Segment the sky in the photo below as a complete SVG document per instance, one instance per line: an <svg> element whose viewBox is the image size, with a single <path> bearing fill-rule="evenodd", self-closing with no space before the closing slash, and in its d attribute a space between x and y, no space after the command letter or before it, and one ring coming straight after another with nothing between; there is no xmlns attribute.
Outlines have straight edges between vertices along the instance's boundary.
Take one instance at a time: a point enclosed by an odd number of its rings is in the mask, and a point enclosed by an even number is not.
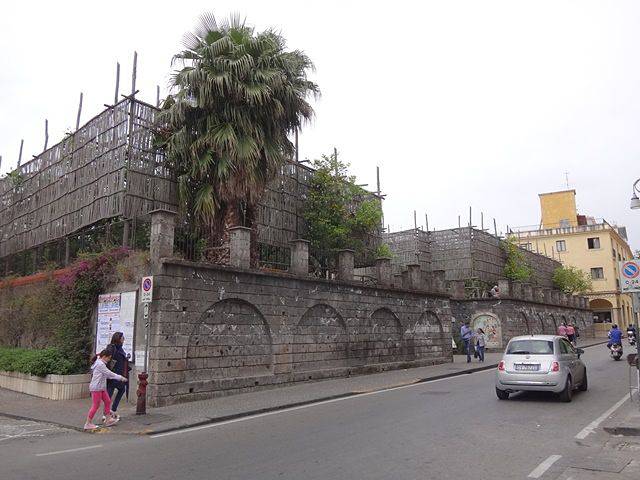
<svg viewBox="0 0 640 480"><path fill-rule="evenodd" d="M468 223L470 206L474 225L480 226L481 211L487 228L496 219L499 233L518 226L536 226L540 220L538 193L560 190L574 187L580 213L627 225L632 249L640 249L640 211L629 210L632 183L640 176L640 50L640 1L540 0L446 0L417 2L333 1L181 1L37 2L25 0L3 4L0 26L0 173L16 167L21 139L25 139L23 161L43 151L45 117L49 122L49 145L53 145L75 126L79 94L84 92L82 122L87 121L114 100L116 61L121 63L121 93L129 93L133 51L138 51L138 97L155 104L157 84L166 96L172 55L181 49L182 35L194 28L199 15L207 10L222 18L237 12L258 29L272 27L283 33L291 49L303 49L316 65L311 77L319 86L323 95L313 103L316 118L300 132L300 158L313 159L336 148L360 182L375 190L377 165L380 169L386 223L393 231L413 227L415 209L420 227L428 214L430 228L449 228Z"/></svg>

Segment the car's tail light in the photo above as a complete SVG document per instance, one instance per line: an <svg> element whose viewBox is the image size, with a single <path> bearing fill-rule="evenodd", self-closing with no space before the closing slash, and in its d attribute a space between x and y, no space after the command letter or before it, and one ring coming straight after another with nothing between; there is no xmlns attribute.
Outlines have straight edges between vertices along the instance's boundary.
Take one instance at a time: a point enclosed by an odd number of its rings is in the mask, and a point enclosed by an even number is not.
<svg viewBox="0 0 640 480"><path fill-rule="evenodd" d="M560 370L559 363L555 361L553 363L552 361L551 371L554 372L558 372Z"/></svg>
<svg viewBox="0 0 640 480"><path fill-rule="evenodd" d="M500 361L498 365L498 370L501 371L505 371L505 363L504 361Z"/></svg>

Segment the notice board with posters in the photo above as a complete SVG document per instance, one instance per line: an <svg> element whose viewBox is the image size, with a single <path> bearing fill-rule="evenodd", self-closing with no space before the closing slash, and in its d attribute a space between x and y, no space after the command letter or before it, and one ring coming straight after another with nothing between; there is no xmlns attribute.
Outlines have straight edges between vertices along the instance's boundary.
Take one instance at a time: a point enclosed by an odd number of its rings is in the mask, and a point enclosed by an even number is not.
<svg viewBox="0 0 640 480"><path fill-rule="evenodd" d="M98 297L96 337L95 347L96 353L104 349L110 342L113 333L120 331L123 332L125 340L123 347L126 353L132 353L135 329L136 291L131 292L113 293L103 294Z"/></svg>

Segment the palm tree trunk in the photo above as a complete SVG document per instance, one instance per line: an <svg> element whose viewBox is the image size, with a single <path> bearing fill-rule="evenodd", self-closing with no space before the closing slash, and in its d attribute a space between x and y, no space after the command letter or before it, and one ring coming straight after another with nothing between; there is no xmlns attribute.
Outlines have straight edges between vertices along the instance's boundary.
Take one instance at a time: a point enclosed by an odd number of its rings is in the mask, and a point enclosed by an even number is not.
<svg viewBox="0 0 640 480"><path fill-rule="evenodd" d="M259 268L259 243L257 226L256 222L257 216L257 206L249 202L246 207L245 226L251 227L250 242L250 262L251 268Z"/></svg>

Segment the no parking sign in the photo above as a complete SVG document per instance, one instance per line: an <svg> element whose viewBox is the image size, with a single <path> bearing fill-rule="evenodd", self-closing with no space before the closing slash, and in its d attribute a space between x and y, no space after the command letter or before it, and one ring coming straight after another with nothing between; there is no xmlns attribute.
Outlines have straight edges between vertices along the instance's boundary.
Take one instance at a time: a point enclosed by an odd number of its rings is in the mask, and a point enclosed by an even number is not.
<svg viewBox="0 0 640 480"><path fill-rule="evenodd" d="M142 277L141 282L141 289L140 287L141 294L140 299L141 303L148 303L152 301L153 289L153 276L145 276L147 277Z"/></svg>
<svg viewBox="0 0 640 480"><path fill-rule="evenodd" d="M619 272L620 286L622 293L627 293L640 292L640 259L634 259L632 260L619 262Z"/></svg>

